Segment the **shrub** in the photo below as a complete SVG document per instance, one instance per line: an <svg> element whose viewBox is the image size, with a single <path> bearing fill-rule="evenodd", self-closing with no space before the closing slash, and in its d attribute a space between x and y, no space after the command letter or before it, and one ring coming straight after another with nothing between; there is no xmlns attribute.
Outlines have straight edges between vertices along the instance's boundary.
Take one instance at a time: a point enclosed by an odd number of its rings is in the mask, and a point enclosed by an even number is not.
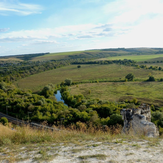
<svg viewBox="0 0 163 163"><path fill-rule="evenodd" d="M70 79L65 79L65 85L69 85L68 86L72 84L72 80Z"/></svg>
<svg viewBox="0 0 163 163"><path fill-rule="evenodd" d="M152 122L156 122L157 124L157 122L162 120L163 118L163 113L161 112L157 112L159 111L152 113L152 120L151 118Z"/></svg>
<svg viewBox="0 0 163 163"><path fill-rule="evenodd" d="M127 74L125 78L129 81L133 81L134 77L135 76L131 73Z"/></svg>
<svg viewBox="0 0 163 163"><path fill-rule="evenodd" d="M155 78L153 76L149 76L149 79L146 81L155 81Z"/></svg>
<svg viewBox="0 0 163 163"><path fill-rule="evenodd" d="M6 117L2 117L0 120L0 123L4 124L2 125L7 125L8 123L8 119Z"/></svg>
<svg viewBox="0 0 163 163"><path fill-rule="evenodd" d="M123 125L123 123L122 116L117 114L113 114L110 116L110 120L108 122L108 126L113 125L115 125L120 124L118 125Z"/></svg>

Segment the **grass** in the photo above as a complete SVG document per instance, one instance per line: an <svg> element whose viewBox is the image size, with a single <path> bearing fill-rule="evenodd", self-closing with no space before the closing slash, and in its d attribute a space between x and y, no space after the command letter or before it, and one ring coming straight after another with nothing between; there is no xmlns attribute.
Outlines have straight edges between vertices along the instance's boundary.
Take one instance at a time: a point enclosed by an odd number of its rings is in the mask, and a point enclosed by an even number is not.
<svg viewBox="0 0 163 163"><path fill-rule="evenodd" d="M76 86L75 85L70 87L70 93L74 95L77 94L83 94L88 100L89 98L96 99L105 100L116 101L120 101L122 100L136 98L141 101L147 103L152 104L159 105L163 106L163 92L161 91L163 87L163 82L119 82L115 83L113 82L110 82L106 83L89 83L83 84Z"/></svg>
<svg viewBox="0 0 163 163"><path fill-rule="evenodd" d="M115 81L124 80L126 75L129 73L133 73L135 76L137 80L144 80L148 79L148 75L150 74L154 76L156 78L162 78L163 76L163 71L156 71L141 69L137 69L133 67L121 65L114 64L108 65L90 65L86 64L88 65L81 65L81 69L77 68L77 65L72 65L52 70L33 75L19 80L14 83L16 85L20 88L24 89L30 89L33 91L37 91L44 87L46 85L50 83L56 84L60 83L66 79L67 78L69 78L73 80L71 81L84 82L88 82L92 80L97 80L106 81L104 80Z"/></svg>
<svg viewBox="0 0 163 163"><path fill-rule="evenodd" d="M125 59L129 59L134 60L138 62L142 61L146 61L157 58L162 57L163 57L163 54L151 54L149 55L124 55L120 56L110 57L99 59L102 60L117 60L121 59L121 60Z"/></svg>
<svg viewBox="0 0 163 163"><path fill-rule="evenodd" d="M7 126L6 127L1 124L0 125L0 146L7 145L11 145L15 144L18 145L22 144L49 143L62 143L60 142L69 143L74 143L78 141L78 140L82 140L86 141L91 140L104 140L113 139L111 138L112 136L110 130L107 131L109 132L104 132L100 129L96 129L93 127L88 128L86 131L82 130L82 128L81 128L77 130L73 125L68 128L58 131L53 132L51 131L42 130L38 130L28 127L30 126L17 127L13 130L9 129L12 128ZM118 135L118 133L120 133L121 128L119 127L120 128L116 128L114 132L115 133Z"/></svg>
<svg viewBox="0 0 163 163"><path fill-rule="evenodd" d="M41 56L36 57L32 59L32 61L36 61L41 60L39 61L51 60L56 59L54 60L61 59L62 59L70 55L77 55L85 52L83 51L70 51L72 52L67 52L53 53L48 54Z"/></svg>

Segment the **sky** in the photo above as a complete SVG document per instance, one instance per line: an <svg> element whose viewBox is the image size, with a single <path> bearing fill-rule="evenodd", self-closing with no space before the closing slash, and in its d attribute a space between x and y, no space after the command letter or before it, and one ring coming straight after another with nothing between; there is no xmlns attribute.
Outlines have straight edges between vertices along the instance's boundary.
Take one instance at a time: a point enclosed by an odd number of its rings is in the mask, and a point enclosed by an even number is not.
<svg viewBox="0 0 163 163"><path fill-rule="evenodd" d="M74 51L94 49L115 48L153 47L163 47L163 0L0 0L0 56L35 53L56 52Z"/></svg>

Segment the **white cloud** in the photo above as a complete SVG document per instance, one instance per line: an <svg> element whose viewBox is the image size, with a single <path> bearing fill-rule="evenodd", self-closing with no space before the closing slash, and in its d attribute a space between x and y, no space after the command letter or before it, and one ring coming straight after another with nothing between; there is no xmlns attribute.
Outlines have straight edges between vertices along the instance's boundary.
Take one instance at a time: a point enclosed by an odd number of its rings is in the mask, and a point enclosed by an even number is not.
<svg viewBox="0 0 163 163"><path fill-rule="evenodd" d="M57 39L68 39L72 40L73 39L86 38L105 37L110 36L115 34L113 33L118 33L118 31L113 31L113 29L107 24L101 24L97 25L91 24L87 24L83 25L66 26L55 28L48 28L36 30L26 30L16 31L5 33L3 33L0 37L0 42L13 42L18 41L16 42L29 41L38 42L44 40L45 42L49 42L53 41Z"/></svg>
<svg viewBox="0 0 163 163"><path fill-rule="evenodd" d="M24 15L24 16L38 13L42 13L41 12L43 9L43 7L39 5L33 4L21 3L15 0L1 0L0 5L0 15L9 15L11 14Z"/></svg>
<svg viewBox="0 0 163 163"><path fill-rule="evenodd" d="M163 15L163 9L162 11L163 5L163 1L161 0L131 0L117 0L110 3L109 3L103 7L105 14L112 15L111 23L120 24L120 23L123 24L127 25L134 23L139 23L147 19L153 19L153 18L158 16L159 15Z"/></svg>
<svg viewBox="0 0 163 163"><path fill-rule="evenodd" d="M70 8L68 8L62 15L62 11L53 15L49 16L49 21L43 22L44 27L47 25L49 27L49 22L52 22L53 24L51 28L41 28L37 30L28 30L12 31L14 32L6 31L4 34L5 29L0 29L0 42L10 44L17 44L21 52L26 51L34 52L39 49L40 52L49 51L53 52L58 51L77 50L95 48L123 47L162 47L161 42L163 35L163 9L163 0L115 0L103 5L107 2L104 0L102 4L100 3L102 0L96 0L96 4L99 4L99 8L92 8L89 15L89 7L86 11L79 8L80 13L75 11L79 9L74 10L73 9L69 15ZM40 6L29 4L25 4L19 3L13 0L8 7L6 1L0 2L0 14L4 13L9 14L10 12L19 14L23 15L27 15L33 13L38 13L41 11ZM2 12L2 8L6 8L6 12ZM89 2L94 4L93 0L89 0ZM83 3L87 3L87 0L83 0ZM10 49L14 52L14 47ZM83 20L85 19L89 20L88 22ZM15 52L19 51L17 48ZM101 19L104 21L99 21Z"/></svg>

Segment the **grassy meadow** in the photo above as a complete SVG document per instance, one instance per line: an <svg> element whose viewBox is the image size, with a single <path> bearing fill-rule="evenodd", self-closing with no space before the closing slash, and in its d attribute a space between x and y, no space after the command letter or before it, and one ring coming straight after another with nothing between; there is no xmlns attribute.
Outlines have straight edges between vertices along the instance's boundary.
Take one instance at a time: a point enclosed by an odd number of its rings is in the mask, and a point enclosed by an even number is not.
<svg viewBox="0 0 163 163"><path fill-rule="evenodd" d="M114 102L117 101L117 102L120 101L128 99L129 100L136 98L140 101L145 103L152 104L159 106L163 106L163 92L161 91L163 87L163 82L107 82L103 83L89 83L71 86L69 90L72 95L78 94L82 94L88 99L92 99L109 100Z"/></svg>
<svg viewBox="0 0 163 163"><path fill-rule="evenodd" d="M117 60L122 59L120 60L127 59L133 60L139 62L151 60L158 58L159 58L163 57L163 54L152 54L148 55L126 55L116 56L110 57L99 59L100 60Z"/></svg>
<svg viewBox="0 0 163 163"><path fill-rule="evenodd" d="M75 52L71 51L71 52L67 52L53 53L48 54L41 56L35 57L31 60L34 61L39 61L37 60L41 61L50 60L54 60L63 59L70 55L70 56L73 55L78 55L82 53L83 52L85 51L73 51Z"/></svg>
<svg viewBox="0 0 163 163"><path fill-rule="evenodd" d="M134 67L127 66L114 64L106 65L97 65L89 64L91 65L86 64L88 65L81 65L81 68L77 68L77 65L72 65L52 70L33 75L30 76L19 80L14 83L16 85L20 88L30 89L34 91L38 91L46 85L50 83L56 84L60 83L66 79L67 78L72 79L72 81L81 82L88 82L92 80L96 80L105 81L105 80L112 81L117 81L124 80L126 75L129 73L133 73L135 76L136 80L140 81L147 80L149 75L150 74L154 76L156 78L162 78L163 76L163 71L157 71L142 69L137 69Z"/></svg>

